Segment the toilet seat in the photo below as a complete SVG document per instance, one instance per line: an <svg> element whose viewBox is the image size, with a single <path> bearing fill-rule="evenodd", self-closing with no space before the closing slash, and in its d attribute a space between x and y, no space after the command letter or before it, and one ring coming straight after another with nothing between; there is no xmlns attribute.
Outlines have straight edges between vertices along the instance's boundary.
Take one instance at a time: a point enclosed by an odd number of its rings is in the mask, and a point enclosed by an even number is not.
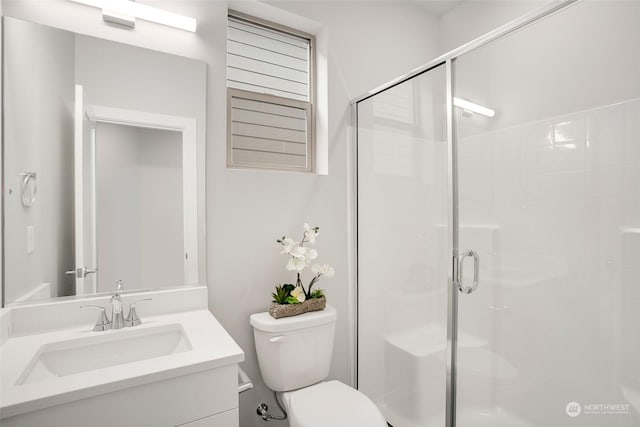
<svg viewBox="0 0 640 427"><path fill-rule="evenodd" d="M362 393L338 381L328 381L288 393L283 393L282 397L287 408L291 427L388 427L385 419L375 404Z"/></svg>

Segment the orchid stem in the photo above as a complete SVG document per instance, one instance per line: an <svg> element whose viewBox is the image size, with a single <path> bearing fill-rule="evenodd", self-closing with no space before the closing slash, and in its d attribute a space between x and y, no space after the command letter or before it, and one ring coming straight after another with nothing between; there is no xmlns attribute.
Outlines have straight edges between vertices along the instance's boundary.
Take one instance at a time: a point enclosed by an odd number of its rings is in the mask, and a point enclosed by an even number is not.
<svg viewBox="0 0 640 427"><path fill-rule="evenodd" d="M307 297L310 298L311 298L312 290L312 286L319 280L322 275L321 273L318 273L310 282L309 284Z"/></svg>

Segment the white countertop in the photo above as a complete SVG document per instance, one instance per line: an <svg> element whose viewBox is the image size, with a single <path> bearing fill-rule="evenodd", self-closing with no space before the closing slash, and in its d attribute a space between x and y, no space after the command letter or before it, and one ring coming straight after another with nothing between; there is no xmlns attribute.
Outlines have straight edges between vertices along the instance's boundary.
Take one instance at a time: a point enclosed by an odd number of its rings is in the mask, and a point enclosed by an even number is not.
<svg viewBox="0 0 640 427"><path fill-rule="evenodd" d="M238 363L244 360L244 353L210 312L205 309L142 317L143 324L135 327L101 332L92 332L93 322L74 327L20 336L10 337L3 342L0 352L1 385L0 394L0 419L64 403L196 372ZM29 365L42 345L100 334L118 334L171 324L181 324L192 347L189 351L58 377L17 385L21 375Z"/></svg>

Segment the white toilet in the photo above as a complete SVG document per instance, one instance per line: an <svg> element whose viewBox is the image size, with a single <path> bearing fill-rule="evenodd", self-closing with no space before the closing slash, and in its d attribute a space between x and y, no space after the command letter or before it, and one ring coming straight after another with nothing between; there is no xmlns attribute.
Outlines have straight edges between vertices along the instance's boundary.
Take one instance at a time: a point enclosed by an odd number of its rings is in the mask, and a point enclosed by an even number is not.
<svg viewBox="0 0 640 427"><path fill-rule="evenodd" d="M337 314L334 308L328 306L323 310L285 318L275 319L266 312L250 315L250 323L254 329L254 335L259 365L265 385L277 392L288 414L290 427L388 427L385 419L374 403L362 393L338 381L324 381L328 376L332 355Z"/></svg>

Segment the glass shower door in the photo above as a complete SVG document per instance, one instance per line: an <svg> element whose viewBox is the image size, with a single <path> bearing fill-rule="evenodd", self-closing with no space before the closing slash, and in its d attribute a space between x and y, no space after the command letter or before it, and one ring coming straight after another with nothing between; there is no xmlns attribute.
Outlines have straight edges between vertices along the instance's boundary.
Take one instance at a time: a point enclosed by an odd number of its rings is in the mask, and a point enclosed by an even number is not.
<svg viewBox="0 0 640 427"><path fill-rule="evenodd" d="M445 416L446 327L448 247L447 232L447 166L445 76L444 66L439 66L359 103L357 108L358 192L358 388L374 401L393 427L443 427Z"/></svg>
<svg viewBox="0 0 640 427"><path fill-rule="evenodd" d="M468 294L458 294L457 427L600 426L632 427L640 425L640 209L640 56L636 43L640 38L640 2L583 2L454 60L454 97L495 110L495 116L481 114L471 106L455 108L458 147L460 250L472 249L480 255L479 288ZM472 281L470 259L464 262L464 286Z"/></svg>

